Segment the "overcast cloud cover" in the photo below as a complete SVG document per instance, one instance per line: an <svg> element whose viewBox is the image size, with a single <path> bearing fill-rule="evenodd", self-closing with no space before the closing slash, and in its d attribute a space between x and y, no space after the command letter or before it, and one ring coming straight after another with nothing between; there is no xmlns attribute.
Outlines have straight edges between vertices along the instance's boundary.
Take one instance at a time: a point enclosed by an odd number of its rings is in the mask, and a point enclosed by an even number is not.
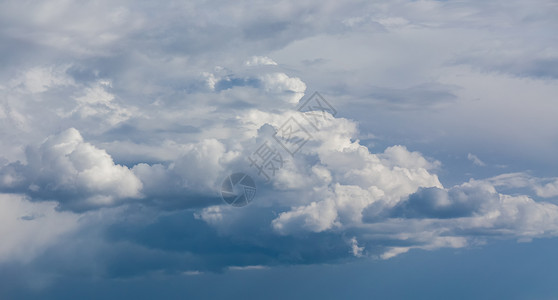
<svg viewBox="0 0 558 300"><path fill-rule="evenodd" d="M443 253L444 249L480 250L497 241L528 242L558 238L558 39L558 2L551 0L521 1L165 1L0 1L0 298L75 298L68 280L78 280L84 290L96 284L122 283L123 291L158 277L179 283L208 274L278 270L290 266L379 262L393 260L421 250ZM257 184L256 196L248 207L232 207L221 200L219 191L224 178L235 171L250 174ZM271 136L290 117L297 118L312 137L293 157L283 150ZM267 182L247 160L264 141L282 151L285 165ZM314 128L296 109L317 90L338 112ZM166 298L183 298L185 294L166 290ZM120 295L112 285L105 297Z"/></svg>

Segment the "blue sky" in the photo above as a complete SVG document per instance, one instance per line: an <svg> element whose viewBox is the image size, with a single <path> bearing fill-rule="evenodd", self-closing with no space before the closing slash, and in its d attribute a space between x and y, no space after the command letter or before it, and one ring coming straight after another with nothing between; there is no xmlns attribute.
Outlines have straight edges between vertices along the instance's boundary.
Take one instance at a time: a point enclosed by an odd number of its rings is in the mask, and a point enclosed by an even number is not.
<svg viewBox="0 0 558 300"><path fill-rule="evenodd" d="M73 299L89 294L91 298L161 298L330 299L348 298L367 299L554 299L557 291L552 281L558 233L558 121L558 45L556 38L558 5L553 1L237 1L171 1L163 3L144 1L94 1L86 4L71 0L0 2L0 299ZM240 171L254 179L257 192L248 206L232 207L221 199L222 181ZM258 169L254 159L263 158L265 149L273 168Z"/></svg>

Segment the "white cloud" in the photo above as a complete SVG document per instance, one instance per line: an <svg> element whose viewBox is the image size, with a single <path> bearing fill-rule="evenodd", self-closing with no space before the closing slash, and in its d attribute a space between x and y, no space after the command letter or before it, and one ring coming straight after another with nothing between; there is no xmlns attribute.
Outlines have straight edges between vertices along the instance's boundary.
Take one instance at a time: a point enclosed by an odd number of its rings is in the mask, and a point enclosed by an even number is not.
<svg viewBox="0 0 558 300"><path fill-rule="evenodd" d="M423 169L428 170L438 168L442 165L439 161L425 159L419 152L411 152L406 149L406 147L399 145L396 146L388 147L380 157L384 159L387 162L391 163L392 166L398 166L406 168L415 169Z"/></svg>
<svg viewBox="0 0 558 300"><path fill-rule="evenodd" d="M226 163L227 158L224 145L214 139L209 139L193 145L190 145L185 154L174 163L173 168L176 173L180 175L188 189L193 190L201 190L206 189L210 191L215 191L217 187L218 182L222 179L223 169L222 165Z"/></svg>
<svg viewBox="0 0 558 300"><path fill-rule="evenodd" d="M99 80L91 86L84 89L84 94L75 98L77 105L69 112L61 112L60 115L64 117L68 117L74 114L78 114L81 119L84 119L92 117L99 117L105 121L110 125L115 125L130 118L133 114L133 109L121 107L120 105L114 102L115 96L107 91L107 89L112 87L112 83L107 80Z"/></svg>
<svg viewBox="0 0 558 300"><path fill-rule="evenodd" d="M269 73L261 76L260 78L263 83L265 90L271 93L275 93L286 94L286 100L293 105L297 103L302 97L306 89L306 85L303 81L296 77L291 78L287 74L283 73Z"/></svg>
<svg viewBox="0 0 558 300"><path fill-rule="evenodd" d="M57 200L62 208L66 208L78 210L116 204L120 199L141 198L142 183L127 167L115 164L110 156L105 151L85 142L79 132L72 128L50 137L37 149L30 148L27 152L27 164L13 163L1 168L3 188L31 194L39 198Z"/></svg>
<svg viewBox="0 0 558 300"><path fill-rule="evenodd" d="M408 252L411 249L408 247L391 247L384 253L381 256L382 259L389 259L401 254Z"/></svg>
<svg viewBox="0 0 558 300"><path fill-rule="evenodd" d="M475 155L470 153L468 153L467 158L469 160L474 164L478 166L485 166L486 164Z"/></svg>
<svg viewBox="0 0 558 300"><path fill-rule="evenodd" d="M535 192L536 195L543 198L550 198L558 196L558 178L541 178L535 177L526 173L520 172L516 173L512 173L502 174L485 180L498 187L509 188L528 188Z"/></svg>
<svg viewBox="0 0 558 300"><path fill-rule="evenodd" d="M73 79L66 74L69 67L68 65L64 66L33 67L27 70L14 79L12 81L10 85L16 88L21 87L25 92L34 93L41 93L57 86L74 85L75 83Z"/></svg>
<svg viewBox="0 0 558 300"><path fill-rule="evenodd" d="M420 187L442 187L436 175L429 173L429 169L438 168L441 163L425 159L419 152L411 152L401 146L389 147L381 154L373 154L365 147L350 139L356 135L356 124L349 120L338 118L331 118L318 130L312 131L312 138L296 156L288 160L274 179L274 186L280 190L294 189L299 191L298 197L284 201L292 204L292 209L281 213L272 223L273 228L280 234L295 234L306 231L313 232L321 232L334 229L354 226L362 223L362 213L365 208L376 202L381 202L381 206L393 206L406 196L414 192ZM294 112L283 113L283 117L252 110L244 119L247 125L256 127L268 124L278 127ZM317 155L318 163L314 162L313 155Z"/></svg>
<svg viewBox="0 0 558 300"><path fill-rule="evenodd" d="M366 249L363 247L359 247L358 244L356 237L352 237L350 241L351 245L352 254L356 257L362 257L363 255L363 251Z"/></svg>
<svg viewBox="0 0 558 300"><path fill-rule="evenodd" d="M535 186L534 188L538 196L542 197L547 198L558 196L558 179L556 179L552 182L550 182L545 184L541 186Z"/></svg>
<svg viewBox="0 0 558 300"><path fill-rule="evenodd" d="M313 202L305 206L293 208L291 211L281 213L272 223L273 228L278 232L282 234L289 234L298 232L301 230L305 230L313 232L319 232L330 229L335 226L340 224L336 222L337 214L334 202L330 199L322 200L323 201Z"/></svg>
<svg viewBox="0 0 558 300"><path fill-rule="evenodd" d="M276 66L278 64L270 58L265 56L254 56L245 62L245 65L250 66L270 65L272 65Z"/></svg>
<svg viewBox="0 0 558 300"><path fill-rule="evenodd" d="M216 225L220 224L223 220L223 213L222 215L223 208L219 206L213 206L203 209L201 213L199 213L195 214L195 218L202 219L206 222L210 224Z"/></svg>
<svg viewBox="0 0 558 300"><path fill-rule="evenodd" d="M460 248L495 235L521 240L544 237L553 237L558 235L558 206L550 203L539 203L526 196L512 196L498 193L492 185L483 181L473 181L448 189L434 189L421 190L388 211L389 219L375 218L369 218L370 225L376 228L384 228L384 234L390 235L397 240L406 241L410 246L389 248L381 257L389 258L413 248L417 248L430 250L445 247Z"/></svg>

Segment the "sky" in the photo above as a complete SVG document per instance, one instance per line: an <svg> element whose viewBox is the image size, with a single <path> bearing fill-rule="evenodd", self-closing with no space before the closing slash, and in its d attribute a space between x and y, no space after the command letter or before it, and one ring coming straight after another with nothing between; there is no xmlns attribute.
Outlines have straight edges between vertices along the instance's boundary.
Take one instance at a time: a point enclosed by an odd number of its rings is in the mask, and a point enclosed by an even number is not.
<svg viewBox="0 0 558 300"><path fill-rule="evenodd" d="M519 1L408 1L255 1L78 1L74 0L20 1L0 0L0 299L223 299L556 299L555 271L558 245L558 67L558 2L551 0Z"/></svg>

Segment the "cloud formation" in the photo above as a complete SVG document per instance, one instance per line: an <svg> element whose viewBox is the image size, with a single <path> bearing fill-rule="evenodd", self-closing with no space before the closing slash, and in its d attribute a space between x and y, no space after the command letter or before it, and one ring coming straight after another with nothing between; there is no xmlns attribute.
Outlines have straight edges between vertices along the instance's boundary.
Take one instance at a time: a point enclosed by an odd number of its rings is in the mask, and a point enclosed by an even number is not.
<svg viewBox="0 0 558 300"><path fill-rule="evenodd" d="M124 199L141 197L142 183L127 167L115 164L110 156L105 151L85 142L79 132L74 127L50 137L38 148L27 148L26 165L19 162L8 164L0 169L2 188L7 191L25 193L34 198L57 201L62 209L83 210L98 207L114 205L120 200Z"/></svg>
<svg viewBox="0 0 558 300"><path fill-rule="evenodd" d="M48 1L44 3L0 2L0 62L0 223L15 230L0 230L4 241L0 247L0 267L22 267L22 274L40 274L47 278L72 274L109 278L245 269L294 264L335 263L355 259L388 259L415 249L462 248L504 238L525 241L558 236L558 180L556 176L556 95L555 48L556 6L552 1L539 1L543 13L520 1L469 3L446 1L306 1L269 3L255 1L223 3L213 1L156 4L145 1L105 1L83 5L75 1ZM257 197L245 208L229 207L218 196L223 178L242 170L257 181ZM267 183L248 159L265 142L283 155L284 162ZM278 144L273 134L292 118L305 129L309 139L293 156ZM296 109L317 89L338 110L335 116L325 111L318 127ZM505 174L497 165L509 165Z"/></svg>

